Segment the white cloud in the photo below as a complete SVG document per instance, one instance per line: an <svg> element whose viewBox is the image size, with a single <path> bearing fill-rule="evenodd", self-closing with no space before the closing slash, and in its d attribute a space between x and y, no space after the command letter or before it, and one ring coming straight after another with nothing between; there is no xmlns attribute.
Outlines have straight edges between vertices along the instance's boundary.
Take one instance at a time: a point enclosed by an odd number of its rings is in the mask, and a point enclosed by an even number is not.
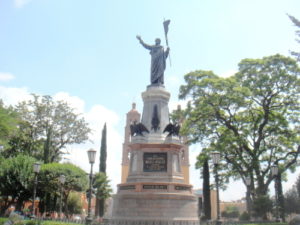
<svg viewBox="0 0 300 225"><path fill-rule="evenodd" d="M9 73L0 72L0 81L7 81L11 80L15 78L13 74Z"/></svg>
<svg viewBox="0 0 300 225"><path fill-rule="evenodd" d="M20 88L10 88L2 86L0 86L0 99L2 99L5 105L15 105L19 102L24 100L28 100L32 97L31 96L27 88L26 87Z"/></svg>
<svg viewBox="0 0 300 225"><path fill-rule="evenodd" d="M18 8L22 8L23 6L27 4L31 1L33 0L14 0L14 6Z"/></svg>
<svg viewBox="0 0 300 225"><path fill-rule="evenodd" d="M84 113L84 110L85 104L83 100L76 96L70 96L69 93L63 92L57 92L53 97L54 100L57 101L62 101L67 102L70 107L75 109L75 113L80 114Z"/></svg>
<svg viewBox="0 0 300 225"><path fill-rule="evenodd" d="M228 71L227 71L223 73L220 74L221 77L229 77L233 75L239 71L235 70L230 70Z"/></svg>

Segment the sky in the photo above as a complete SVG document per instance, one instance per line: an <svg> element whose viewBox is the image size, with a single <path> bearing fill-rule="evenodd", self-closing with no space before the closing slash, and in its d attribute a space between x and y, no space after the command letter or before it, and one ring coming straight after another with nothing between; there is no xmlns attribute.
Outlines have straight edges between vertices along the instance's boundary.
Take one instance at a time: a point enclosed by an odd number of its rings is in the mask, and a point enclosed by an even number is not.
<svg viewBox="0 0 300 225"><path fill-rule="evenodd" d="M169 107L172 111L178 104L178 93L180 85L184 84L183 76L187 73L196 70L211 70L221 76L230 76L236 71L238 63L245 58L260 58L278 53L288 56L290 50L299 51L299 46L295 40L295 27L289 19L287 13L299 18L300 0L154 0L150 1L130 0L91 0L87 1L77 0L0 0L0 97L6 105L14 105L19 101L29 99L31 93L42 95L51 95L54 99L66 101L86 118L94 132L90 136L91 142L70 146L65 150L70 153L63 160L74 163L89 172L89 165L86 151L90 148L96 149L99 158L101 131L106 121L108 130L108 175L114 188L120 181L122 144L124 140L125 114L131 109L132 102L136 102L138 111L142 112L143 103L140 95L150 83L150 53L139 44L136 35L140 35L147 44L154 44L155 38L159 37L165 45L162 22L166 19L171 19L168 36L171 62L167 66L165 73L165 85L171 96ZM226 201L237 200L245 196L245 187L239 182L231 182L227 190L220 193L220 199ZM190 181L196 189L201 187L200 171L194 169L195 159L201 150L199 145L190 146ZM283 184L284 189L289 189L294 183L299 171L293 175L289 174L288 181Z"/></svg>

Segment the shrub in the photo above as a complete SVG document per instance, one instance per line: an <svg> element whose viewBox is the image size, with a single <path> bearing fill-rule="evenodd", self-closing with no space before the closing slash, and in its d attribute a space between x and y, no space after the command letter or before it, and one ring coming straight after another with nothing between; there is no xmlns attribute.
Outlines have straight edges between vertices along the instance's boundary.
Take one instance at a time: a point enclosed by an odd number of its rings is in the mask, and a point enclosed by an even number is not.
<svg viewBox="0 0 300 225"><path fill-rule="evenodd" d="M244 211L239 217L239 220L242 221L249 221L250 219L250 214L249 216L248 212Z"/></svg>
<svg viewBox="0 0 300 225"><path fill-rule="evenodd" d="M3 225L8 219L9 218L0 218L0 225Z"/></svg>

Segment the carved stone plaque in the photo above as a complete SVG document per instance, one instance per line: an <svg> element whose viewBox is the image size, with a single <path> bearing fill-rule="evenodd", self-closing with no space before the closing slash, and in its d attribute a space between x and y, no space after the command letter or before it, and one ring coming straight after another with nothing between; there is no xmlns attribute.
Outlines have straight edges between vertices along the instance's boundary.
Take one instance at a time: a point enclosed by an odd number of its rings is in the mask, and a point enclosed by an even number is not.
<svg viewBox="0 0 300 225"><path fill-rule="evenodd" d="M128 185L124 186L120 186L120 190L131 190L135 189L135 185Z"/></svg>
<svg viewBox="0 0 300 225"><path fill-rule="evenodd" d="M143 171L146 172L167 172L167 153L149 153L145 152L143 156Z"/></svg>
<svg viewBox="0 0 300 225"><path fill-rule="evenodd" d="M143 185L143 189L167 189L167 185Z"/></svg>

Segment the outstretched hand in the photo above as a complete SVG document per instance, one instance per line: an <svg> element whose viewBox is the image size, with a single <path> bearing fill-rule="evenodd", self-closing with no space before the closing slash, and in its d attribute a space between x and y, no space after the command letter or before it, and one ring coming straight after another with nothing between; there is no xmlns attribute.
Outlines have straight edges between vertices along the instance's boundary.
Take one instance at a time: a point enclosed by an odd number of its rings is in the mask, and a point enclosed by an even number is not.
<svg viewBox="0 0 300 225"><path fill-rule="evenodd" d="M138 35L135 37L140 41L141 41L141 37L142 36Z"/></svg>

